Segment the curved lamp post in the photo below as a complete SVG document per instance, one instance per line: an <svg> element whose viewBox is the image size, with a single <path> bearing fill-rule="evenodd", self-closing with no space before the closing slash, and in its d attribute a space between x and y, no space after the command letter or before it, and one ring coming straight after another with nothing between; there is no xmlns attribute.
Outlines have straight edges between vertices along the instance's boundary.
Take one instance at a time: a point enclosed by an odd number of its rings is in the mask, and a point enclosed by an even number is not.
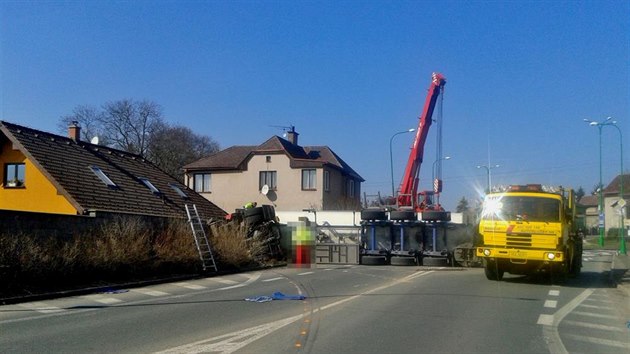
<svg viewBox="0 0 630 354"><path fill-rule="evenodd" d="M393 159L392 146L393 138L398 135L411 132L413 132L416 130L413 128L407 130L398 132L392 135L390 139L389 145L390 153L390 167L391 179L392 197L396 198L395 191L394 183L393 166Z"/></svg>
<svg viewBox="0 0 630 354"><path fill-rule="evenodd" d="M600 177L599 186L599 201L598 205L599 215L599 245L604 246L604 235L605 227L604 229L603 196L602 173L602 145L601 134L603 126L611 126L617 129L620 139L620 181L619 194L620 202L624 197L624 181L623 158L623 138L621 130L616 124L617 122L611 119L613 118L608 116L604 121L598 122L588 119L584 119L589 125L598 127L599 133L599 173ZM619 236L620 240L619 250L621 254L626 254L625 230L623 207L621 208Z"/></svg>
<svg viewBox="0 0 630 354"><path fill-rule="evenodd" d="M490 166L484 165L478 165L477 168L479 169L483 168L486 170L487 178L487 190L485 190L489 193L490 192L491 184L491 169L497 168L501 166L498 164L495 165Z"/></svg>

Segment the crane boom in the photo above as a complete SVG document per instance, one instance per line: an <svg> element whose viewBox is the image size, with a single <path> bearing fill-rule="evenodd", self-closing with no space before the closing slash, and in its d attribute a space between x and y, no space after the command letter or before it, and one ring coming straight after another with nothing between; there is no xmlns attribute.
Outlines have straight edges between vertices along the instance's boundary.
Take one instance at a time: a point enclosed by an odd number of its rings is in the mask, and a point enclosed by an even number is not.
<svg viewBox="0 0 630 354"><path fill-rule="evenodd" d="M419 119L419 123L406 167L400 187L400 191L397 200L399 206L408 206L416 208L418 207L417 203L420 168L424 154L424 147L427 137L429 129L432 123L432 117L438 97L442 91L446 81L445 77L439 73L432 73L432 81L429 87L422 114Z"/></svg>

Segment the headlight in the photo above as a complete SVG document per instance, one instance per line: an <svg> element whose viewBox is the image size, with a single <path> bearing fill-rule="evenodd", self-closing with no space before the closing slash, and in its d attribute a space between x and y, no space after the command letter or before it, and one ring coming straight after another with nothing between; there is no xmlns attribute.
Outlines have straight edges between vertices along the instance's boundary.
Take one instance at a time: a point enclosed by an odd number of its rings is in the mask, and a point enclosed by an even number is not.
<svg viewBox="0 0 630 354"><path fill-rule="evenodd" d="M483 252L485 256L490 256L491 252L489 249L485 249Z"/></svg>
<svg viewBox="0 0 630 354"><path fill-rule="evenodd" d="M553 253L547 253L547 258L550 260L554 260L555 258L555 254Z"/></svg>

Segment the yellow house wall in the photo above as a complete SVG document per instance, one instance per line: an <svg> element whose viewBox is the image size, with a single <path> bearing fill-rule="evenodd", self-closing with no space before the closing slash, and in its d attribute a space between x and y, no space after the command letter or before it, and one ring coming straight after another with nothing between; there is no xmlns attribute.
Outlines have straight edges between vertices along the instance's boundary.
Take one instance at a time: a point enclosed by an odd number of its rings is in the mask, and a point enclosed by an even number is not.
<svg viewBox="0 0 630 354"><path fill-rule="evenodd" d="M6 188L3 184L0 188L0 209L37 212L76 215L77 211L69 202L65 197L58 193L55 187L19 150L13 150L11 142L5 142L1 148L0 154L1 182L5 180L5 163L25 163L25 182L23 188Z"/></svg>

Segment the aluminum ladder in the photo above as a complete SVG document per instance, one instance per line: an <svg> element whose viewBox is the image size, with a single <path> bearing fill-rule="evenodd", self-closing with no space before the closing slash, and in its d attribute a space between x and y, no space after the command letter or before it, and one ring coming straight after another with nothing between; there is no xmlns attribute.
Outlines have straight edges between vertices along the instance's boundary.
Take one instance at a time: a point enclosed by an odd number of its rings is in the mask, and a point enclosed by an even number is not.
<svg viewBox="0 0 630 354"><path fill-rule="evenodd" d="M210 244L204 229L203 224L200 218L195 203L190 208L188 204L185 204L186 214L187 212L188 221L191 226L193 236L202 264L203 270L205 271L209 268L213 268L216 273L217 267L213 255Z"/></svg>

